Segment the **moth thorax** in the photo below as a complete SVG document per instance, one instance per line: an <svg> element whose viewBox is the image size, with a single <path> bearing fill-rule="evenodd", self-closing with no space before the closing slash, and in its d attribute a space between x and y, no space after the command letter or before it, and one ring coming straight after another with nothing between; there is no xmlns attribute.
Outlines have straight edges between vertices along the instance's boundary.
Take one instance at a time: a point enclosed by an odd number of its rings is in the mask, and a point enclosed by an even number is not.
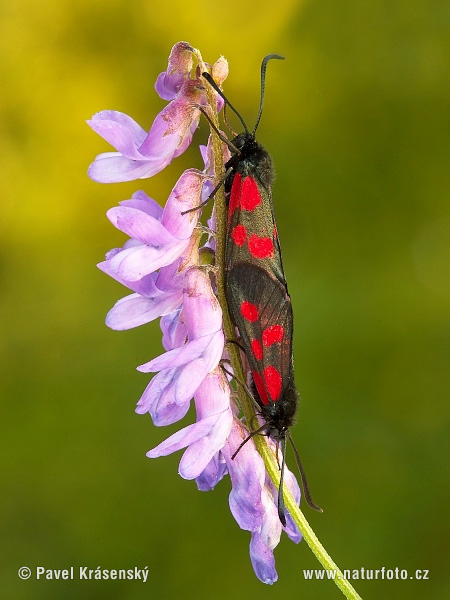
<svg viewBox="0 0 450 600"><path fill-rule="evenodd" d="M239 153L235 153L232 157L226 164L226 168L232 167L234 171L239 173L244 177L249 175L256 179L267 188L271 186L274 178L272 161L269 154L259 142L257 142L253 134L249 133L241 133L232 140L233 145L239 150Z"/></svg>

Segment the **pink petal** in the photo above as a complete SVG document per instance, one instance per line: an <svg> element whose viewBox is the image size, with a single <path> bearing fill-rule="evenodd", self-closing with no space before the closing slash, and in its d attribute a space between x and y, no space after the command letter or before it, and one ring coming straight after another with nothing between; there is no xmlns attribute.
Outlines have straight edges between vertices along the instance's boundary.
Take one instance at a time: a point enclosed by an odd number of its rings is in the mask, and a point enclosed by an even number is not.
<svg viewBox="0 0 450 600"><path fill-rule="evenodd" d="M117 111L105 110L98 113L94 114L91 120L87 122L92 129L98 133L115 148L122 154L131 158L141 158L143 157L136 153L136 148L140 146L147 136L147 132L130 117L124 113Z"/></svg>
<svg viewBox="0 0 450 600"><path fill-rule="evenodd" d="M88 176L94 181L101 183L113 183L131 181L141 178L149 177L161 171L170 161L163 157L152 160L132 160L125 157L118 153L114 153L113 157L110 152L110 156L98 156L88 169Z"/></svg>
<svg viewBox="0 0 450 600"><path fill-rule="evenodd" d="M201 194L204 181L204 176L197 170L193 169L189 169L182 174L172 191L164 208L161 222L176 238L183 239L190 237L198 221L199 215L199 211L195 211L182 215L183 212L198 206L201 202Z"/></svg>
<svg viewBox="0 0 450 600"><path fill-rule="evenodd" d="M144 191L140 190L133 194L131 199L120 202L120 205L137 209L160 221L162 216L163 210L161 206L153 199L148 196Z"/></svg>
<svg viewBox="0 0 450 600"><path fill-rule="evenodd" d="M204 436L196 442L189 445L180 462L179 469L179 474L186 479L194 479L200 475L207 466L214 456L224 445L228 437L233 419L231 411L229 408L222 413L215 415L216 420L210 430L204 434Z"/></svg>
<svg viewBox="0 0 450 600"><path fill-rule="evenodd" d="M213 415L196 423L190 425L176 432L156 447L147 453L148 458L155 458L161 456L165 456L194 443L201 439L209 433L217 420L217 415Z"/></svg>
<svg viewBox="0 0 450 600"><path fill-rule="evenodd" d="M149 215L137 209L121 205L113 208L107 211L107 216L113 225L131 237L143 243L152 246L161 246L167 244L171 244L178 241L164 226L160 221Z"/></svg>
<svg viewBox="0 0 450 600"><path fill-rule="evenodd" d="M178 308L182 300L182 296L181 292L173 294L161 293L157 296L149 298L144 297L139 294L132 294L118 301L115 305L109 312L106 318L106 322L107 326L114 330L125 330L133 328L149 322Z"/></svg>
<svg viewBox="0 0 450 600"><path fill-rule="evenodd" d="M264 543L261 538L260 534L257 532L252 535L250 546L250 556L255 573L262 582L268 584L272 584L277 581L278 577L275 567L275 561L273 553Z"/></svg>
<svg viewBox="0 0 450 600"><path fill-rule="evenodd" d="M175 243L162 246L158 248L144 245L124 250L115 256L112 260L112 268L116 270L123 279L131 282L136 281L156 270L170 264L180 256L187 247L189 240L182 240Z"/></svg>
<svg viewBox="0 0 450 600"><path fill-rule="evenodd" d="M233 487L229 499L230 509L239 526L244 530L257 531L261 525L264 514L264 508L261 497L264 484L265 470L264 462L255 448L253 441L249 440L241 449L233 460L231 457L248 434L237 419L234 419L230 434L226 444L221 451L227 463Z"/></svg>
<svg viewBox="0 0 450 600"><path fill-rule="evenodd" d="M172 100L178 93L184 80L188 78L192 69L193 63L193 48L186 42L179 42L173 46L169 57L167 70L159 75L155 84L155 88L160 97L167 100Z"/></svg>
<svg viewBox="0 0 450 600"><path fill-rule="evenodd" d="M169 351L138 367L137 370L141 372L155 372L170 368L176 368L187 364L201 356L202 356L206 349L211 343L214 334L194 340L178 348Z"/></svg>
<svg viewBox="0 0 450 600"><path fill-rule="evenodd" d="M201 337L211 332L221 329L222 325L222 312L217 299L212 290L209 278L202 269L191 268L187 273L185 277L185 285L183 305L184 306L185 322L188 329L190 338L195 337Z"/></svg>

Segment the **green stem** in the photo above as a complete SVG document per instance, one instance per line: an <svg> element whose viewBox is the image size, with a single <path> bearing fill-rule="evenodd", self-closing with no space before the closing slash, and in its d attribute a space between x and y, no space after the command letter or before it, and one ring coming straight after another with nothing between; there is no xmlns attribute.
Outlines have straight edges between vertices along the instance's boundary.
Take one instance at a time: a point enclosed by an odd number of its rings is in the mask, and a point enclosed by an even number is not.
<svg viewBox="0 0 450 600"><path fill-rule="evenodd" d="M215 195L215 205L217 226L216 237L216 268L217 294L223 314L223 326L226 340L235 340L235 327L230 318L225 295L225 283L224 279L225 249L227 230L227 211L224 186L221 186ZM324 568L335 572L334 582L347 598L353 600L362 600L352 586L345 578L320 542L287 488L285 486L284 491L285 504L293 520L301 532L304 539ZM265 436L254 436L253 440L257 449L262 457L269 476L277 489L280 481L280 474L275 455L268 445ZM216 185L224 176L223 143L211 127ZM228 344L228 352L236 380L245 381L245 377L239 349L235 344ZM246 423L250 423L255 415L254 407L242 386L238 385L237 390L239 400ZM208 103L211 108L211 117L215 126L219 128L218 116L215 109L216 105L215 93L211 86L207 86ZM205 66L198 51L197 55L202 71Z"/></svg>

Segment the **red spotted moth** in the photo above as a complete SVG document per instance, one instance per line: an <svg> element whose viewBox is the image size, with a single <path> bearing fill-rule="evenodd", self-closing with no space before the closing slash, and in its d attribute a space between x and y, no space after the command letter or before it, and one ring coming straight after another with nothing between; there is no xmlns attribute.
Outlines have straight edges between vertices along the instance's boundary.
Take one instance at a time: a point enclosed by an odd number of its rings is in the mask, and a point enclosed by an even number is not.
<svg viewBox="0 0 450 600"><path fill-rule="evenodd" d="M281 522L286 525L283 491L283 480L287 437L292 445L300 473L305 499L312 508L321 511L312 501L303 469L289 429L293 425L298 404L298 393L294 382L293 359L293 312L284 272L274 213L271 189L274 177L272 162L268 152L255 140L255 133L260 121L264 100L265 73L268 60L284 58L277 55L268 55L263 59L261 67L261 95L259 112L254 130L250 133L242 118L217 86L208 73L202 74L237 115L244 127L244 132L234 137L229 144L232 156L225 166L226 172L224 181L227 204L227 236L225 256L225 287L227 303L231 318L239 334L239 345L243 350L251 371L251 390L264 424L251 433L236 451L233 458L247 441L256 434L264 431L278 443L282 443L282 460L278 498L278 512Z"/></svg>

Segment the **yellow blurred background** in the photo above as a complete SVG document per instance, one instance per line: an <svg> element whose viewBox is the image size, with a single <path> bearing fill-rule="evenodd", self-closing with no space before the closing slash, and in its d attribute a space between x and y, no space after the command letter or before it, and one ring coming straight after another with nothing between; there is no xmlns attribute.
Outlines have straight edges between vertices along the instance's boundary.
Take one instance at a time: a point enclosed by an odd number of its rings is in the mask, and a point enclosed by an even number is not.
<svg viewBox="0 0 450 600"><path fill-rule="evenodd" d="M183 39L200 49L206 62L225 54L231 67L224 89L251 127L259 103L259 67L262 56L274 52L287 56L286 62L269 64L265 110L257 136L273 156L276 165L275 204L286 270L296 318L295 349L297 383L303 399L294 433L315 499L324 509L324 515L306 513L317 535L342 569L429 569L428 581L353 581L363 598L449 598L449 498L450 118L450 4L433 0L235 2L181 2L16 0L2 6L0 14L0 164L1 424L1 598L9 599L274 598L340 598L340 593L329 581L304 581L303 569L320 568L307 546L283 539L275 554L280 581L271 588L256 581L248 556L249 533L239 530L228 509L229 479L223 480L214 491L204 495L177 475L178 455L152 461L144 453L181 426L156 429L148 416L135 416L134 407L149 379L134 369L162 351L157 322L127 333L110 332L103 323L107 311L126 291L95 268L106 252L126 239L107 222L105 211L141 188L163 204L180 173L187 167L202 167L197 144L204 143L207 129L203 124L189 150L153 179L105 186L89 181L85 171L96 154L110 149L84 122L102 108L124 111L147 129L164 104L152 89L174 43ZM109 568L149 567L149 582L20 581L19 567L57 569L81 566Z"/></svg>

